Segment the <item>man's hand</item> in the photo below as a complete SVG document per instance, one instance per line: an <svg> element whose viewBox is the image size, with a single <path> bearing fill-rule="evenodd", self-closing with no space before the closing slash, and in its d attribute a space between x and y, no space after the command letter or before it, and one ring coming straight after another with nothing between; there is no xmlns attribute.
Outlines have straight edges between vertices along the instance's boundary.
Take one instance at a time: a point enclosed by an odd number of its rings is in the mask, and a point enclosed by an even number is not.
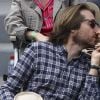
<svg viewBox="0 0 100 100"><path fill-rule="evenodd" d="M99 47L93 51L91 57L91 65L93 65L100 66L100 44L96 45L96 47Z"/></svg>
<svg viewBox="0 0 100 100"><path fill-rule="evenodd" d="M46 36L41 33L33 31L28 31L26 34L28 39L33 40L40 41L44 41L44 42L49 40L49 37Z"/></svg>
<svg viewBox="0 0 100 100"><path fill-rule="evenodd" d="M91 67L89 73L89 75L98 76L99 76L99 72L100 64L100 45L97 49L92 52L91 59Z"/></svg>
<svg viewBox="0 0 100 100"><path fill-rule="evenodd" d="M44 41L44 42L49 40L49 37L42 35L44 34L38 33L37 33L35 38L37 42L38 41Z"/></svg>

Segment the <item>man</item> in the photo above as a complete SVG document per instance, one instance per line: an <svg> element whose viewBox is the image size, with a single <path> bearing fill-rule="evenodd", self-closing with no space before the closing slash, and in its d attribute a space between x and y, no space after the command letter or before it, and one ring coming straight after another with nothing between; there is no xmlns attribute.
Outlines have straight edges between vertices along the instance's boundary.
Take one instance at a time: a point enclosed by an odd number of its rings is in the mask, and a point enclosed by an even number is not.
<svg viewBox="0 0 100 100"><path fill-rule="evenodd" d="M14 45L18 50L15 49L15 59L14 64L15 66L16 62L21 54L22 54L24 49L25 49L26 45L32 41L48 41L51 32L53 28L54 23L57 15L67 6L74 5L74 4L86 2L86 0L85 1L81 0L12 0L11 7L11 8L8 14L5 19L5 28L10 36L10 40L13 41Z"/></svg>
<svg viewBox="0 0 100 100"><path fill-rule="evenodd" d="M85 48L94 47L97 42L98 34L98 25L95 20L95 12L89 8L90 7L85 4L81 4L79 5L73 6L64 10L64 12L59 16L58 17L55 23L53 32L51 37L50 38L49 42L36 42L31 44L25 49L24 53L20 58L13 71L10 75L6 83L1 87L0 92L1 96L1 100L13 100L14 96L20 91L21 87L27 83L26 91L32 91L37 93L41 95L43 99L44 100L100 100L100 88L99 84L100 78L97 76L99 75L98 71L100 67L100 47L93 51L91 58L87 55L84 53L80 51Z"/></svg>

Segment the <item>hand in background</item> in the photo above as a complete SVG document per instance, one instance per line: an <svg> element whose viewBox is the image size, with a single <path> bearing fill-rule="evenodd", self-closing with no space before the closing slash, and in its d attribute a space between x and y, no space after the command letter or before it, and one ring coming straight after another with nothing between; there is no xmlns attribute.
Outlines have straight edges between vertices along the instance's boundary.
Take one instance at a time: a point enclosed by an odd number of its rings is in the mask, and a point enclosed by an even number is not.
<svg viewBox="0 0 100 100"><path fill-rule="evenodd" d="M49 40L49 37L44 35L41 33L36 32L32 31L30 31L26 33L28 39L33 40L40 41L44 41L45 42Z"/></svg>
<svg viewBox="0 0 100 100"><path fill-rule="evenodd" d="M41 33L37 33L35 39L38 41L44 41L44 42L49 40L49 37L42 34Z"/></svg>

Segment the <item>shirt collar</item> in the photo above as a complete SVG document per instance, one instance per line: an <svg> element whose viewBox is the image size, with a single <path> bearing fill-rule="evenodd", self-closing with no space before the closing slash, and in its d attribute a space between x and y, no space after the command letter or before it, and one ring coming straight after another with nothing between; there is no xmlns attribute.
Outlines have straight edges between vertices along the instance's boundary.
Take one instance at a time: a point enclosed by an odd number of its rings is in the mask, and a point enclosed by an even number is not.
<svg viewBox="0 0 100 100"><path fill-rule="evenodd" d="M57 50L61 56L65 55L67 58L68 53L65 48L64 45L59 45L58 48L58 50ZM85 59L89 60L90 58L90 56L81 51L79 56L72 59ZM83 62L87 60L81 60Z"/></svg>

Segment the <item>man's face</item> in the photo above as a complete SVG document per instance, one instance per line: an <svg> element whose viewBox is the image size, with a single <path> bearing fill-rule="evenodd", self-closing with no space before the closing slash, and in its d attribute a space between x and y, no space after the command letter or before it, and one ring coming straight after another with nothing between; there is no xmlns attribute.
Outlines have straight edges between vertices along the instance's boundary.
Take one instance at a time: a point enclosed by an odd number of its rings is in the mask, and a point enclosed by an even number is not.
<svg viewBox="0 0 100 100"><path fill-rule="evenodd" d="M86 48L89 47L87 48L94 47L95 43L96 45L98 34L97 36L97 31L98 27L96 23L95 22L95 17L94 16L90 11L86 10L83 10L80 12L83 17L84 15L84 19L81 23L80 27L77 31L76 35L74 37L74 41L75 41L80 45L81 45Z"/></svg>

